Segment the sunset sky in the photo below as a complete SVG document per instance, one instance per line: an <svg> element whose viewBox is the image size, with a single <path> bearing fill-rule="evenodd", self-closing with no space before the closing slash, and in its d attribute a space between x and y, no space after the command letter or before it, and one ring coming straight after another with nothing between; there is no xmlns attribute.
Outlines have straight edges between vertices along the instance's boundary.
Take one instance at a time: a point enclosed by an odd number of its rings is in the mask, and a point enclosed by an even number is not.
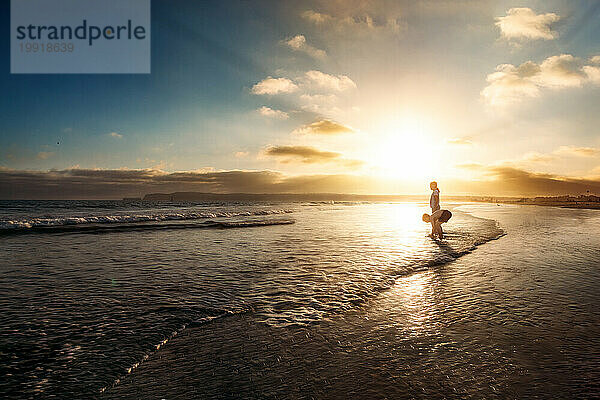
<svg viewBox="0 0 600 400"><path fill-rule="evenodd" d="M148 75L10 75L8 34L0 43L3 56L0 73L0 198L116 198L160 191L402 193L426 193L430 179L439 181L443 193L506 195L600 192L600 2L594 1L300 1L152 2L152 73ZM0 15L5 30L9 30L9 3L4 2Z"/></svg>

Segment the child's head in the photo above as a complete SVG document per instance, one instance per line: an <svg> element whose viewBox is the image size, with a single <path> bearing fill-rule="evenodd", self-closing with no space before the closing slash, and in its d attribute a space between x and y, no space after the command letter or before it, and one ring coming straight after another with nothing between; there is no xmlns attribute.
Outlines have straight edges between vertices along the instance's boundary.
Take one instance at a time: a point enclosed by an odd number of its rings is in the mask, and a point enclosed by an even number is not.
<svg viewBox="0 0 600 400"><path fill-rule="evenodd" d="M431 222L431 218L429 214L425 213L422 216L423 223L424 222L429 223Z"/></svg>
<svg viewBox="0 0 600 400"><path fill-rule="evenodd" d="M432 181L431 183L430 181L430 189L433 190L437 189L437 183L436 181Z"/></svg>

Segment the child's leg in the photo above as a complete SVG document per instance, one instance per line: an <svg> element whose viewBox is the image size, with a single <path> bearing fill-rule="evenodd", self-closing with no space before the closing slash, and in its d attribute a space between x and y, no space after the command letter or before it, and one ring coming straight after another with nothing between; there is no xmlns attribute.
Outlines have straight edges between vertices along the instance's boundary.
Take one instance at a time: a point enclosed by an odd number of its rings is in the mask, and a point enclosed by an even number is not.
<svg viewBox="0 0 600 400"><path fill-rule="evenodd" d="M432 228L432 236L434 236L434 235L439 237L440 235L441 230L441 226L438 219L436 218L435 218L431 220Z"/></svg>

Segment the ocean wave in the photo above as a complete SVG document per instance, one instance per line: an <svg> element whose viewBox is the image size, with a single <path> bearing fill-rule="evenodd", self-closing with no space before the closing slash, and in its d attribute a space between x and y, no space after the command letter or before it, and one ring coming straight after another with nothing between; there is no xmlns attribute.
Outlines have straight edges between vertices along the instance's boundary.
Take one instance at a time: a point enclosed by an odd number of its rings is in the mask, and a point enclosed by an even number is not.
<svg viewBox="0 0 600 400"><path fill-rule="evenodd" d="M371 201L353 201L349 200L345 201L339 201L330 200L328 201L312 201L300 204L303 206L312 206L335 205L345 205L349 206L364 205L373 204L373 202Z"/></svg>
<svg viewBox="0 0 600 400"><path fill-rule="evenodd" d="M209 220L189 223L184 222L172 223L137 223L115 224L56 225L39 226L35 226L18 229L0 229L0 235L22 234L33 233L90 233L95 234L121 232L136 231L179 229L197 229L206 228L225 229L257 227L276 225L285 225L294 224L296 220L290 219L265 219L261 220L218 221Z"/></svg>
<svg viewBox="0 0 600 400"><path fill-rule="evenodd" d="M8 231L31 230L36 230L36 228L45 228L74 226L81 225L92 225L95 227L106 225L137 224L147 222L161 223L160 222L193 220L223 218L248 217L287 214L292 213L292 210L284 209L272 209L268 210L236 211L212 211L162 212L158 213L154 212L139 214L107 215L72 216L50 217L25 217L0 220L0 233Z"/></svg>

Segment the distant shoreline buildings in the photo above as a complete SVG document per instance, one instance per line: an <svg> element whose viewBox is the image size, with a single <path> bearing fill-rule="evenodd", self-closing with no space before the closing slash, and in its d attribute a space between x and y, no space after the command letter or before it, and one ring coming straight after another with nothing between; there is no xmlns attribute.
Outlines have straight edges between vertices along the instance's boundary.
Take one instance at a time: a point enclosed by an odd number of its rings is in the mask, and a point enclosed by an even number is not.
<svg viewBox="0 0 600 400"><path fill-rule="evenodd" d="M499 197L470 197L470 201L495 203L514 204L550 206L573 208L581 208L600 209L600 196L592 195L581 195L577 196L566 195L562 196L539 196L531 198L523 197L519 198Z"/></svg>

